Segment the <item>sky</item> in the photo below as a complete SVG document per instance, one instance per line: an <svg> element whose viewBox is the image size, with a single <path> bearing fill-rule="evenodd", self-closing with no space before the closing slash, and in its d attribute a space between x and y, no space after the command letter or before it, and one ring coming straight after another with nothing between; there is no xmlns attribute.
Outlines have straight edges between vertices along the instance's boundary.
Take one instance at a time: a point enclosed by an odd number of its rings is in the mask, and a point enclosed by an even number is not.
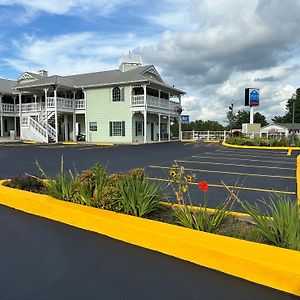
<svg viewBox="0 0 300 300"><path fill-rule="evenodd" d="M226 113L230 104L234 100L234 111L241 109L249 109L244 107L244 89L248 87L260 88L260 107L254 110L265 114L270 122L275 115L283 115L285 111L285 104L299 86L300 54L300 0L217 0L52 0L0 0L0 78L15 79L26 71L48 70L50 75L65 75L101 71L118 68L118 61L122 53L126 54L130 52L141 55L143 64L153 64L160 73L165 82L186 91L186 95L182 98L183 114L190 115L190 119L216 120L222 123L226 121Z"/></svg>

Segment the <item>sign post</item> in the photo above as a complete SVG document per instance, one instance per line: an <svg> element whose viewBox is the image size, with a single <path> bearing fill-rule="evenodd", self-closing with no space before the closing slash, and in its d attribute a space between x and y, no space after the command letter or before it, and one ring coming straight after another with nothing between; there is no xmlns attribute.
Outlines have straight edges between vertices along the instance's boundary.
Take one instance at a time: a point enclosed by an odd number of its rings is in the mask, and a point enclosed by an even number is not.
<svg viewBox="0 0 300 300"><path fill-rule="evenodd" d="M250 124L254 124L254 108L255 106L259 106L259 89L255 88L246 88L245 91L245 106L250 106Z"/></svg>

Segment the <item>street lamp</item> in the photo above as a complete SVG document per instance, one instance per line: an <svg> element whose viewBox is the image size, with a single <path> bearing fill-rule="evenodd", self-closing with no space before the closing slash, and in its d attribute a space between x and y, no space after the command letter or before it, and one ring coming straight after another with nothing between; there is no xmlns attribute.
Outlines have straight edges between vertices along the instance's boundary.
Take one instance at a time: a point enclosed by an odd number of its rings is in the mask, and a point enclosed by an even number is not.
<svg viewBox="0 0 300 300"><path fill-rule="evenodd" d="M292 135L291 146L295 146L295 128L294 124L295 118L295 102L297 98L297 95L294 93L291 98L293 106L292 113Z"/></svg>

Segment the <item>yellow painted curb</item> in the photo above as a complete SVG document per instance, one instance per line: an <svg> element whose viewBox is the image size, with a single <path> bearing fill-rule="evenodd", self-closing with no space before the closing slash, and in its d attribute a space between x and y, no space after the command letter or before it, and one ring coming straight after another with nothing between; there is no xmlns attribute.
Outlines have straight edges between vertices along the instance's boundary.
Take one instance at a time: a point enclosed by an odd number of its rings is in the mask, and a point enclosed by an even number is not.
<svg viewBox="0 0 300 300"><path fill-rule="evenodd" d="M300 206L300 155L298 155L296 161L296 177L297 193L297 197L298 203Z"/></svg>
<svg viewBox="0 0 300 300"><path fill-rule="evenodd" d="M203 142L210 143L218 143L221 141L215 140L203 140Z"/></svg>
<svg viewBox="0 0 300 300"><path fill-rule="evenodd" d="M225 142L222 142L222 145L227 147L243 149L251 149L268 150L291 150L300 151L300 147L280 147L262 146L244 146L229 144Z"/></svg>
<svg viewBox="0 0 300 300"><path fill-rule="evenodd" d="M192 140L188 139L190 140L181 140L181 142L186 143L195 143L196 141L197 140Z"/></svg>
<svg viewBox="0 0 300 300"><path fill-rule="evenodd" d="M62 142L63 145L78 145L78 143L76 142Z"/></svg>
<svg viewBox="0 0 300 300"><path fill-rule="evenodd" d="M226 211L227 214L232 216L244 218L248 219L252 217L249 214L232 211ZM161 205L167 207L174 207L176 208L181 207L183 206L176 203L164 202L160 202ZM204 210L204 208L200 208L199 206L195 206L187 205L187 207L194 210L198 210L200 209ZM206 208L207 211L212 214L216 212L216 209L210 208Z"/></svg>
<svg viewBox="0 0 300 300"><path fill-rule="evenodd" d="M37 142L36 141L32 141L28 140L29 141L23 141L24 144L37 144Z"/></svg>
<svg viewBox="0 0 300 300"><path fill-rule="evenodd" d="M300 296L300 252L280 248L198 231L164 223L135 217L80 205L54 199L49 196L36 194L7 187L0 185L0 203L28 213L47 218L87 230L106 235L112 238L179 258L206 267L213 269L257 283Z"/></svg>
<svg viewBox="0 0 300 300"><path fill-rule="evenodd" d="M114 146L114 144L108 143L98 143L95 145L100 146L109 147Z"/></svg>

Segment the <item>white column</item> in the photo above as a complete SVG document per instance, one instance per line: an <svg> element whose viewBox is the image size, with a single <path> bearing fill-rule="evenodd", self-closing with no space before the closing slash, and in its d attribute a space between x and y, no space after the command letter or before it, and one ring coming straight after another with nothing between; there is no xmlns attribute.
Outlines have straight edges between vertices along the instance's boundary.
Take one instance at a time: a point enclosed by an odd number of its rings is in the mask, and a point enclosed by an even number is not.
<svg viewBox="0 0 300 300"><path fill-rule="evenodd" d="M64 117L64 140L67 141L68 141L68 135L69 137L68 132L68 116L65 112Z"/></svg>
<svg viewBox="0 0 300 300"><path fill-rule="evenodd" d="M49 143L48 132L48 118L47 103L47 97L48 89L44 89L45 99L45 116L46 132L46 138ZM42 106L42 103L41 104Z"/></svg>
<svg viewBox="0 0 300 300"><path fill-rule="evenodd" d="M58 134L59 130L58 129L58 118L57 103L57 89L55 86L54 91L54 95L55 111L55 128L56 132L55 137L55 142L58 143Z"/></svg>
<svg viewBox="0 0 300 300"><path fill-rule="evenodd" d="M182 130L181 117L181 113L179 113L178 121L179 129L179 140L182 140ZM179 98L179 105L181 109L181 95L177 98Z"/></svg>
<svg viewBox="0 0 300 300"><path fill-rule="evenodd" d="M75 104L76 95L76 91L73 91L73 123L72 121L73 125L73 141L75 142L77 141L76 136L76 119Z"/></svg>
<svg viewBox="0 0 300 300"><path fill-rule="evenodd" d="M147 85L144 85L144 104L146 110L147 108L147 90L146 92Z"/></svg>
<svg viewBox="0 0 300 300"><path fill-rule="evenodd" d="M17 127L16 116L14 116L14 125L15 135L17 135ZM15 111L16 100L16 96L13 96L14 109Z"/></svg>
<svg viewBox="0 0 300 300"><path fill-rule="evenodd" d="M147 112L148 111L144 110L144 143L148 142L147 141Z"/></svg>
<svg viewBox="0 0 300 300"><path fill-rule="evenodd" d="M252 105L250 108L250 124L253 124L254 122L254 108Z"/></svg>
<svg viewBox="0 0 300 300"><path fill-rule="evenodd" d="M161 114L158 114L158 120L159 118L158 125L158 133L159 137L158 140L160 143L161 139Z"/></svg>
<svg viewBox="0 0 300 300"><path fill-rule="evenodd" d="M168 141L170 141L171 137L170 136L171 132L170 127L170 115L168 115Z"/></svg>
<svg viewBox="0 0 300 300"><path fill-rule="evenodd" d="M85 103L84 117L85 123L85 133L86 141L88 141L88 132L87 117L87 97L86 92L84 89L83 91Z"/></svg>
<svg viewBox="0 0 300 300"><path fill-rule="evenodd" d="M21 126L22 122L22 95L21 91L18 95L19 99L19 108L20 124L20 139L23 139L22 132L22 124Z"/></svg>
<svg viewBox="0 0 300 300"><path fill-rule="evenodd" d="M3 137L4 133L3 124L3 120L2 105L2 96L4 95L0 94L0 118L1 116L0 120L0 124L1 128L0 136Z"/></svg>

